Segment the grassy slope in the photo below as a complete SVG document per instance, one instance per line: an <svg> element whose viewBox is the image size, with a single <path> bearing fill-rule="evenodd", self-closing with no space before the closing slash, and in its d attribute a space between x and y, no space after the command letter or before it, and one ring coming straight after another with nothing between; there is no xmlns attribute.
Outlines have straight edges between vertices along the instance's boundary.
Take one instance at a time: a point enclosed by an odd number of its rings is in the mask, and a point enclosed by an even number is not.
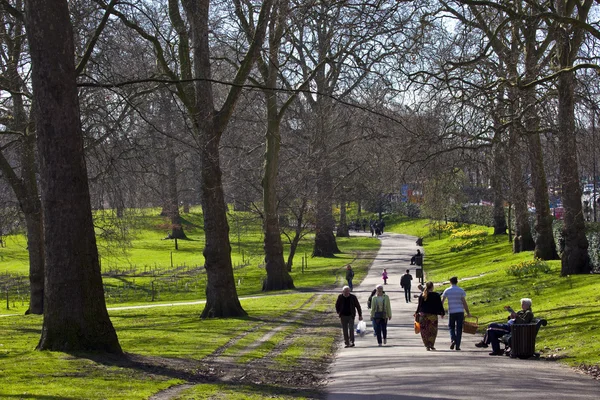
<svg viewBox="0 0 600 400"><path fill-rule="evenodd" d="M452 239L447 235L443 235L441 239L437 236L429 236L429 226L426 220L409 221L400 219L387 227L388 231L400 232L424 237L425 262L424 266L427 279L441 285L439 291L448 286L448 279L455 275L464 280L458 284L466 290L471 313L479 317L479 324L482 330L489 322L506 320L506 313L501 306L509 304L514 308L519 307L519 299L525 297L532 298L535 316L548 319L548 326L541 329L536 342L536 347L544 356L563 358L569 365L586 364L600 364L600 343L596 339L600 331L600 275L578 275L566 277L560 277L560 261L550 261L551 272L534 277L517 278L506 274L505 269L521 261L532 259L532 251L514 255L506 236L493 237L491 228L473 227L473 229L485 229L490 233L485 244L459 252L449 252L450 246L457 244L457 239Z"/></svg>

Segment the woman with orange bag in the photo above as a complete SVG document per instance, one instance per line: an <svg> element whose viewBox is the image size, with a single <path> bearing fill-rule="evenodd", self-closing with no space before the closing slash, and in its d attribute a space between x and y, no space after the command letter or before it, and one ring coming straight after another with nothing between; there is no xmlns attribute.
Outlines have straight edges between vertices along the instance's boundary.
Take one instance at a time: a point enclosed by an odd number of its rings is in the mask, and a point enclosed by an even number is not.
<svg viewBox="0 0 600 400"><path fill-rule="evenodd" d="M438 327L438 315L444 316L445 312L442 303L440 294L433 291L433 282L429 281L426 285L425 289L418 299L418 306L415 315L415 321L420 324L420 332L424 345L428 351L435 350L435 342L437 337Z"/></svg>

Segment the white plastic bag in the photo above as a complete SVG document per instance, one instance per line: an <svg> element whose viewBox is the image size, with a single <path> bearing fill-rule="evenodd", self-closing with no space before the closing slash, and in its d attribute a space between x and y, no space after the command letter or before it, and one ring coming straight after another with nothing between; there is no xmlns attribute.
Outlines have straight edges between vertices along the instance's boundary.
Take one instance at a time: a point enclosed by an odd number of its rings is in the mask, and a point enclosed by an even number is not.
<svg viewBox="0 0 600 400"><path fill-rule="evenodd" d="M365 335L366 331L366 324L364 320L362 320L358 322L356 329L356 333L361 336L361 337Z"/></svg>

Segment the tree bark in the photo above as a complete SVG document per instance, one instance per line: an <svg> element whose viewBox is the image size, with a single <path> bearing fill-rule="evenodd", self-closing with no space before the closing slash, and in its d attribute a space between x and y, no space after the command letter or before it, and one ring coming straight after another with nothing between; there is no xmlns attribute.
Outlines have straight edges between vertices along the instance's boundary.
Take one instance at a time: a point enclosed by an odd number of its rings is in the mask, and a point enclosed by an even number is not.
<svg viewBox="0 0 600 400"><path fill-rule="evenodd" d="M263 190L264 214L264 241L265 263L267 275L262 287L263 291L290 289L294 288L293 280L289 274L284 259L277 203L277 185L279 165L279 150L281 141L276 92L271 90L267 95L267 115L268 121L267 125L264 173L262 182ZM277 71L272 70L270 84L274 84Z"/></svg>
<svg viewBox="0 0 600 400"><path fill-rule="evenodd" d="M324 167L320 173L317 183L316 225L315 239L312 257L331 257L340 252L333 232L335 223L332 213L332 208L331 191L332 185L330 173L328 168Z"/></svg>
<svg viewBox="0 0 600 400"><path fill-rule="evenodd" d="M515 87L508 90L509 96L509 114L513 121L510 125L509 142L511 185L511 191L515 214L515 237L513 243L513 252L532 251L535 247L535 243L532 236L527 203L527 187L524 176L522 162L521 158L523 154L522 144L522 132L519 126L520 124L515 120L518 100Z"/></svg>
<svg viewBox="0 0 600 400"><path fill-rule="evenodd" d="M349 237L349 230L347 222L346 206L346 202L344 198L344 196L341 197L343 197L340 203L340 221L337 228L336 232L336 236L339 237Z"/></svg>
<svg viewBox="0 0 600 400"><path fill-rule="evenodd" d="M503 179L503 172L505 169L505 158L504 149L500 142L495 140L493 146L493 163L494 167L492 173L491 184L493 195L493 211L494 231L494 235L502 235L507 233L507 224L504 206L504 200L502 183ZM497 135L501 134L499 131Z"/></svg>
<svg viewBox="0 0 600 400"><path fill-rule="evenodd" d="M543 153L539 130L539 117L536 105L537 100L534 87L528 87L521 92L525 131L527 136L528 151L530 155L531 177L534 194L534 202L536 210L536 217L535 230L537 234L535 241L534 257L546 260L554 260L558 258L552 227L553 218L550 212L547 180L544 168ZM539 57L536 48L537 41L535 28L528 25L525 31L525 67L526 71L525 78L525 83L532 82L537 78Z"/></svg>
<svg viewBox="0 0 600 400"><path fill-rule="evenodd" d="M184 231L179 210L179 200L177 184L177 174L176 155L173 146L173 139L169 137L166 138L167 154L167 186L168 196L167 200L168 206L168 216L171 222L171 238L176 239L188 239Z"/></svg>
<svg viewBox="0 0 600 400"><path fill-rule="evenodd" d="M106 308L94 231L80 120L75 68L73 36L67 1L63 0L51 0L44 2L26 0L26 24L32 64L32 83L36 104L37 143L40 157L40 171L44 217L45 257L46 261L44 315L41 338L37 348L41 350L68 351L100 351L120 354L122 351Z"/></svg>
<svg viewBox="0 0 600 400"><path fill-rule="evenodd" d="M591 265L588 249L589 244L585 232L585 225L581 201L581 188L579 184L574 115L574 93L575 81L573 72L563 72L558 78L558 120L559 130L558 135L560 147L559 163L562 186L562 199L564 207L564 224L562 235L564 242L564 247L561 258L561 275L579 274L590 273ZM561 38L563 46L569 46L565 38Z"/></svg>

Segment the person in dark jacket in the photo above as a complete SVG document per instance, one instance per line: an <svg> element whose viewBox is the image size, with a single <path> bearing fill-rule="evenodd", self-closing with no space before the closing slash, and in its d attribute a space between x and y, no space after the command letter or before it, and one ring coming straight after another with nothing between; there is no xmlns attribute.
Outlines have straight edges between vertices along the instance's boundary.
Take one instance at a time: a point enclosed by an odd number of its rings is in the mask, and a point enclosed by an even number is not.
<svg viewBox="0 0 600 400"><path fill-rule="evenodd" d="M419 296L418 305L415 315L416 321L420 323L420 331L422 340L427 350L435 350L435 342L437 337L438 327L438 315L444 316L445 314L440 294L433 291L433 282L430 281L426 283L425 291Z"/></svg>
<svg viewBox="0 0 600 400"><path fill-rule="evenodd" d="M354 320L357 312L361 322L362 318L362 311L360 305L356 296L350 293L350 289L348 286L344 286L341 293L338 297L335 305L336 311L340 319L342 327L345 345L346 348L355 346L354 339Z"/></svg>
<svg viewBox="0 0 600 400"><path fill-rule="evenodd" d="M492 352L488 355L495 356L504 355L504 351L500 349L500 345L499 340L502 336L511 332L511 325L515 324L529 324L533 319L534 315L531 309L532 304L532 300L528 298L523 298L521 301L521 310L515 312L510 306L506 306L503 308L511 313L507 324L495 323L491 323L488 327L484 336L483 340L475 345L476 347L487 348L490 343L492 346Z"/></svg>
<svg viewBox="0 0 600 400"><path fill-rule="evenodd" d="M351 292L353 289L353 282L354 272L352 269L350 264L347 265L346 274L346 279L348 283L348 286Z"/></svg>
<svg viewBox="0 0 600 400"><path fill-rule="evenodd" d="M405 274L401 277L400 284L401 286L404 290L405 295L405 299L407 303L411 302L411 282L413 278L411 274L409 269L407 269Z"/></svg>

